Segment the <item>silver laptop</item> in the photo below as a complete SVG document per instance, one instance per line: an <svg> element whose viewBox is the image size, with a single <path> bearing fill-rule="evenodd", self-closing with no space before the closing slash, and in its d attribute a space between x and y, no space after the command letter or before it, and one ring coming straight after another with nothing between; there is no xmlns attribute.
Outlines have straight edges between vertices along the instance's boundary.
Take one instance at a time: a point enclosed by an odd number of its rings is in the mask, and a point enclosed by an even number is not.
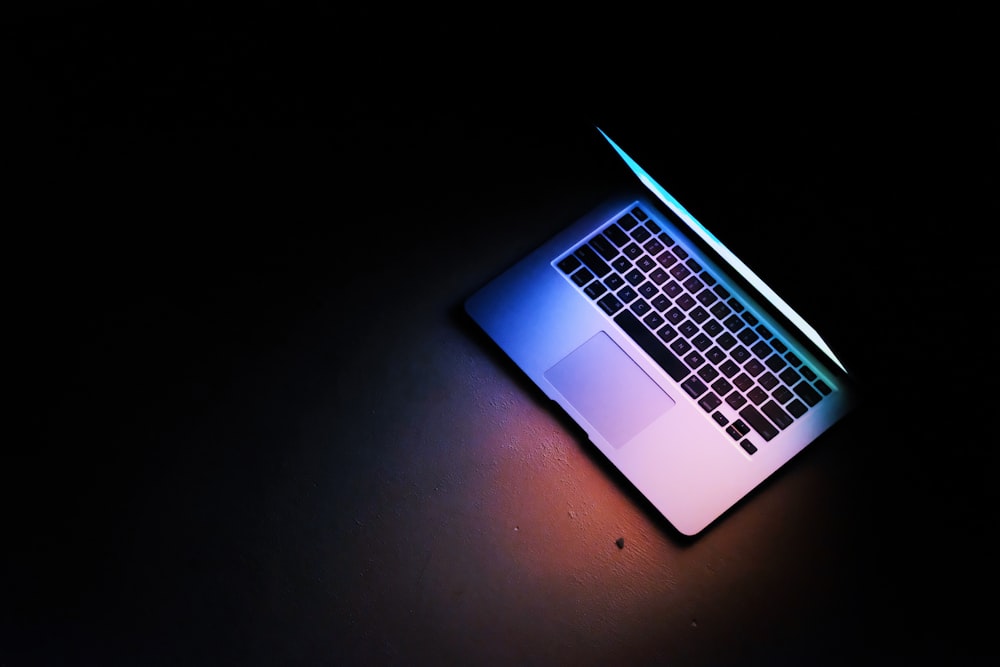
<svg viewBox="0 0 1000 667"><path fill-rule="evenodd" d="M598 127L608 145L634 172L636 188L606 201L474 293L465 303L467 313L534 382L583 428L591 441L680 533L692 536L702 531L850 411L855 399L846 368L817 332Z"/></svg>

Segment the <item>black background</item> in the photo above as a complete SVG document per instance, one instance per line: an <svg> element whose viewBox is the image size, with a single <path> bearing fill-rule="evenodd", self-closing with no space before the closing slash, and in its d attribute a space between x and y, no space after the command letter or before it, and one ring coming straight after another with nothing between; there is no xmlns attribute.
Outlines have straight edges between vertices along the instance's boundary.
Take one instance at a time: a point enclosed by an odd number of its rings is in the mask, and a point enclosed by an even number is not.
<svg viewBox="0 0 1000 667"><path fill-rule="evenodd" d="M310 558L309 533L268 524L268 486L310 458L280 447L300 411L326 397L383 392L361 363L380 355L407 358L406 334L435 335L416 303L447 304L450 324L478 338L456 309L471 289L599 199L602 182L593 124L604 126L698 216L742 253L749 249L793 295L833 336L866 390L866 402L842 437L844 450L819 460L839 473L850 588L829 613L855 623L835 651L852 662L911 653L954 658L991 652L989 614L994 586L995 431L991 403L996 348L993 226L998 218L996 109L986 81L991 48L977 37L975 17L928 17L904 26L804 18L751 31L746 16L693 20L670 12L669 29L628 10L572 21L546 21L498 7L478 13L347 11L318 3L296 8L90 5L21 10L5 23L4 229L8 406L3 468L4 579L0 615L0 664L239 664L436 663L460 655L445 644L393 660L356 642L363 597L312 597L290 617L257 609L268 566ZM393 448L345 441L331 485L349 487ZM346 399L330 413L331 424L362 423ZM817 627L803 632L803 646L837 636ZM766 641L753 657L768 664ZM482 259L461 259L470 246Z"/></svg>

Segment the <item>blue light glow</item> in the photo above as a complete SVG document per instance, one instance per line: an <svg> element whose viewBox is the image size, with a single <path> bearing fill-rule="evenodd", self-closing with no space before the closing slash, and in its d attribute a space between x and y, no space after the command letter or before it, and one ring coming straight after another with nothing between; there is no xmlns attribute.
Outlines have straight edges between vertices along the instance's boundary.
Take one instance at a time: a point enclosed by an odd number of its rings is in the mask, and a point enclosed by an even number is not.
<svg viewBox="0 0 1000 667"><path fill-rule="evenodd" d="M597 129L647 188L661 201L682 219L689 228L713 248L763 295L774 303L784 315L804 333L835 363L846 373L846 369L815 329L761 279L751 269L712 234L669 193L658 183L602 130L598 127Z"/></svg>

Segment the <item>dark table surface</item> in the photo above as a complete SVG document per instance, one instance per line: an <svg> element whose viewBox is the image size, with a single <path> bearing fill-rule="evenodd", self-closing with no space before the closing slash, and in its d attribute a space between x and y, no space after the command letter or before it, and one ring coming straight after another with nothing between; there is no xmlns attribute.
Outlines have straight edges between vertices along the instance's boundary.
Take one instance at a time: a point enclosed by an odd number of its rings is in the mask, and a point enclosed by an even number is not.
<svg viewBox="0 0 1000 667"><path fill-rule="evenodd" d="M3 577L0 595L0 665L674 664L679 665L872 664L928 658L935 664L984 664L994 647L996 428L990 403L996 358L994 242L988 232L997 219L997 128L987 96L948 75L927 81L932 59L849 66L831 55L800 69L760 61L634 70L549 35L457 34L446 24L403 42L384 61L350 45L386 38L330 11L293 19L233 22L162 13L122 28L122 16L57 8L9 25L16 49L5 215L9 407L3 466ZM460 303L470 292L602 198L608 185L593 123L602 123L700 219L758 261L828 332L866 392L862 406L700 537L682 538L653 511L463 314ZM531 66L522 63L529 48L552 56Z"/></svg>

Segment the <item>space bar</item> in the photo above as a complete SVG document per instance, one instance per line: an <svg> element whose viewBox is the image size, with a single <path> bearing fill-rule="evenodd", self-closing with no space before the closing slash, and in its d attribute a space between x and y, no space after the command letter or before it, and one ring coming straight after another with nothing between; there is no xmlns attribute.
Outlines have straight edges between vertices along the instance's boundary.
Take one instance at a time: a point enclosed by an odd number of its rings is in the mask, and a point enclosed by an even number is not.
<svg viewBox="0 0 1000 667"><path fill-rule="evenodd" d="M624 310L613 319L626 333L677 382L683 380L689 373L687 366L681 361L648 330L629 310Z"/></svg>

